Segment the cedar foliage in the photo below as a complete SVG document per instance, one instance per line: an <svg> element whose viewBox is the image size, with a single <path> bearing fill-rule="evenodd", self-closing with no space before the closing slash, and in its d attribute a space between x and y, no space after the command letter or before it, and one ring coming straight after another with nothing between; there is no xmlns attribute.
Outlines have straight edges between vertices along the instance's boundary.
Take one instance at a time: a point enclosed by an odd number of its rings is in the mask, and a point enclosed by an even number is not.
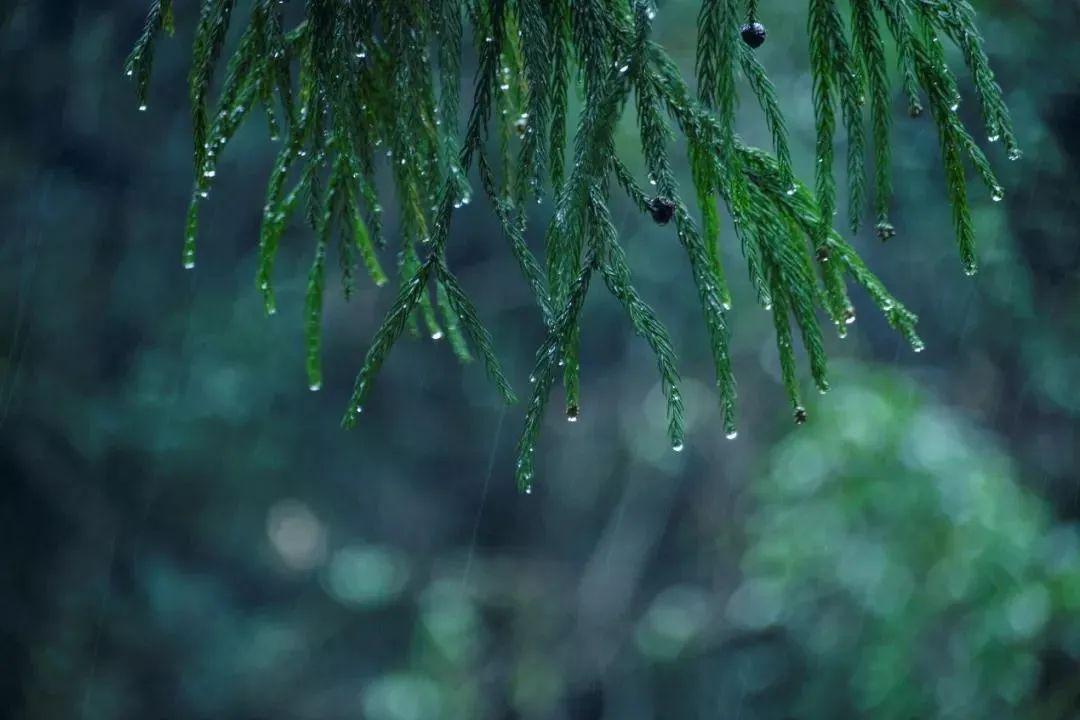
<svg viewBox="0 0 1080 720"><path fill-rule="evenodd" d="M327 255L336 249L347 297L361 266L376 286L390 281L380 256L386 248L374 175L379 161L389 166L401 215L397 250L397 294L363 361L342 423L355 425L379 370L400 337L408 331L445 339L462 362L478 356L502 398L516 400L479 316L446 260L453 211L472 199L472 173L491 204L548 332L536 356L516 467L519 488L532 488L534 450L551 390L561 379L570 421L578 416L580 319L587 292L600 284L622 304L632 327L656 354L673 450L683 446L683 412L677 363L668 332L635 288L610 210L612 194L624 192L644 216L672 226L689 262L710 344L726 433L736 434L736 389L729 348L730 294L721 261L719 205L729 213L758 301L773 317L783 379L796 422L805 422L795 351L796 334L806 350L813 382L821 392L829 387L819 311L843 334L855 317L847 292L849 281L864 287L890 324L918 351L915 316L891 295L834 227L838 191L833 172L835 135L845 133L850 229L855 232L869 203L881 238L889 239L891 81L896 75L912 117L928 111L938 129L959 255L968 274L977 269L966 179L970 167L997 201L1004 194L983 152L956 113L961 94L942 45L947 40L959 47L973 80L989 141L1003 141L1010 160L1021 156L1002 95L989 64L970 3L960 0L809 0L808 32L816 133L816 170L812 188L793 174L784 119L773 85L751 46L764 38L756 0L701 0L698 21L695 91L650 32L656 9L651 0L305 0L299 22L288 28L283 0L252 0L244 27L216 84L236 0L201 0L189 76L195 175L183 246L183 266L194 268L200 202L212 188L218 157L248 115L261 110L280 149L269 178L258 247L257 285L268 313L274 313L274 258L290 218L301 213L315 234L305 311L308 382L313 390L321 386L320 338ZM172 0L155 0L126 66L143 110L146 105L156 41L174 30ZM747 85L771 132L772 151L748 146L734 130L740 80ZM635 117L651 186L641 185L615 151L615 124L629 112ZM526 243L527 203L551 195L554 207L539 255ZM687 142L697 220L674 176L669 149L677 131ZM477 67L464 131L459 124L461 59L467 43L475 49ZM570 140L569 98L580 95L582 108ZM895 46L895 73L886 58L886 38Z"/></svg>

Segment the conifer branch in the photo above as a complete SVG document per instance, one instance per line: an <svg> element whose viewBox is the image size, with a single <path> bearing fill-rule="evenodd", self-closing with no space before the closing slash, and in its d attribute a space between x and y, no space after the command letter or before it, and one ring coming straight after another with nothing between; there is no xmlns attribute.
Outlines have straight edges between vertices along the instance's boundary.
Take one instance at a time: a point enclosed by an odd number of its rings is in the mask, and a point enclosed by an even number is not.
<svg viewBox="0 0 1080 720"><path fill-rule="evenodd" d="M343 422L355 424L380 369L400 337L422 327L463 361L478 357L504 401L515 397L477 310L449 267L446 251L454 211L472 199L472 165L547 330L532 373L532 389L518 450L517 481L524 490L532 487L534 453L549 397L561 375L569 420L580 414L581 310L596 273L653 352L667 404L668 434L675 450L684 444L678 367L671 337L635 286L611 213L612 189L623 193L643 215L672 228L692 273L710 346L726 434L735 436L735 390L727 315L733 302L723 264L720 207L726 208L758 302L772 313L783 382L797 423L806 421L794 346L796 333L806 350L810 376L822 393L829 387L820 313L843 335L855 318L846 283L863 286L890 323L918 351L917 318L894 298L832 224L839 197L832 165L838 124L846 137L849 227L857 230L864 210L867 137L873 164L873 211L879 237L892 237L889 45L896 45L898 82L913 117L928 109L938 131L957 245L966 272L977 268L967 171L971 168L997 201L1004 193L984 153L957 114L961 93L941 42L954 42L971 77L989 142L1003 141L1009 159L1021 157L1009 115L968 0L850 0L847 21L837 0L808 0L816 166L812 190L793 175L786 123L760 47L765 41L768 7L751 0L701 0L695 61L697 92L692 94L680 69L649 36L656 8L650 0L307 0L295 27L275 0L200 0L189 77L195 175L183 242L183 264L194 267L200 205L212 189L220 156L253 109L265 114L272 141L282 142L268 181L258 241L256 282L268 314L276 311L273 283L277 250L295 215L304 216L315 237L306 293L304 327L308 382L314 390L322 383L320 352L327 255L335 238L346 299L361 267L377 287L388 283L385 253L396 252L398 292L364 357ZM157 40L174 29L173 2L154 0L125 67L145 108ZM737 133L736 112L743 80L764 115L772 152L747 146ZM649 181L641 184L617 152L614 130L631 105ZM375 176L385 163L400 212L395 244L387 249ZM553 197L542 255L528 244L526 202ZM477 69L463 133L458 121L465 38L473 38ZM668 151L677 134L686 140L698 228ZM226 43L234 12L247 12L247 22L231 49ZM583 99L572 142L568 137L571 97ZM216 70L227 53L223 77L215 84Z"/></svg>

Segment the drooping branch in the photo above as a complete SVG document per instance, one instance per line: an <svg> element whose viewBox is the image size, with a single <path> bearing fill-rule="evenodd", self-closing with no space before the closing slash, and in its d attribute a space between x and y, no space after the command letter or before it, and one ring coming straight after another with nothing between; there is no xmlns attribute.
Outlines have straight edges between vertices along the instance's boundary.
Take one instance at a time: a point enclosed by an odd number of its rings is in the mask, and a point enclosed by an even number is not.
<svg viewBox="0 0 1080 720"><path fill-rule="evenodd" d="M967 273L977 269L967 183L969 165L997 200L1004 194L983 152L957 114L960 93L941 44L956 44L971 74L989 142L1003 141L1010 159L1020 157L1009 116L967 0L849 0L847 18L838 0L807 0L817 159L813 190L794 177L780 102L755 49L767 41L767 8L752 0L702 0L698 18L695 95L665 50L650 39L655 6L648 0L310 0L290 14L278 0L201 0L189 76L195 174L183 245L183 265L195 267L199 206L212 190L220 155L253 109L264 111L272 140L282 143L269 178L258 245L257 286L269 314L276 310L273 282L276 252L292 216L303 214L315 237L305 311L308 383L315 390L321 385L321 331L327 255L335 245L347 299L361 266L376 286L389 282L381 254L387 251L375 176L381 162L388 166L401 216L396 244L398 295L366 352L343 423L354 425L378 373L399 338L408 333L444 339L463 362L478 356L505 401L515 399L479 315L449 266L446 251L454 211L473 198L469 177L474 167L548 333L537 355L517 465L519 486L531 488L534 452L548 399L561 374L570 421L582 411L579 366L582 305L595 277L621 303L634 330L653 350L667 404L669 438L675 450L684 444L678 367L668 332L635 288L610 210L614 188L657 223L672 224L694 279L712 354L726 434L734 438L736 392L729 347L731 296L721 261L720 204L728 211L758 302L772 314L783 379L797 423L806 421L793 342L801 338L817 389L828 388L819 309L843 335L855 316L846 290L849 279L864 287L893 327L919 351L915 316L894 299L832 225L838 194L833 171L835 134L842 129L847 143L848 226L857 230L869 194L879 237L890 239L890 78L886 41L895 43L900 87L913 117L928 108L938 130L960 257ZM142 108L147 102L156 42L162 32L173 34L173 2L155 0L126 66ZM746 146L734 127L740 77L761 109L773 143L771 152ZM614 128L632 106L652 190L646 191L617 152ZM554 200L542 254L528 246L526 203L549 194ZM676 178L669 150L676 131L687 141L698 227ZM460 75L466 39L471 38L477 66L465 132L459 132ZM233 14L247 10L248 21L233 48L225 47ZM583 98L567 163L570 98ZM873 161L873 193L866 192L866 113ZM216 69L227 52L226 68L215 93Z"/></svg>

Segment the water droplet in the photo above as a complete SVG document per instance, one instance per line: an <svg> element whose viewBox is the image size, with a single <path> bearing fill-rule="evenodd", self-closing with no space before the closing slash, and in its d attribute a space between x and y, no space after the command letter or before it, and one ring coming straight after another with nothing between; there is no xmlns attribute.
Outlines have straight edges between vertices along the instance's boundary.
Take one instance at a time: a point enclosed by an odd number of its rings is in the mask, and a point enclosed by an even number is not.
<svg viewBox="0 0 1080 720"><path fill-rule="evenodd" d="M854 323L856 320L856 315L854 309L850 308L846 308L844 312L844 322L849 325Z"/></svg>
<svg viewBox="0 0 1080 720"><path fill-rule="evenodd" d="M1023 153L1018 147L1013 147L1008 150L1007 156L1010 161L1016 161L1022 158Z"/></svg>
<svg viewBox="0 0 1080 720"><path fill-rule="evenodd" d="M1004 189L999 186L995 186L992 190L991 195L991 199L995 202L1001 202L1004 198Z"/></svg>
<svg viewBox="0 0 1080 720"><path fill-rule="evenodd" d="M195 265L194 260L187 259L183 263L183 268L189 270L194 269Z"/></svg>
<svg viewBox="0 0 1080 720"><path fill-rule="evenodd" d="M444 336L444 334L441 330L431 333L431 339L435 341L441 340Z"/></svg>
<svg viewBox="0 0 1080 720"><path fill-rule="evenodd" d="M731 440L735 440L738 436L738 432L734 430L730 431L725 434L726 439Z"/></svg>
<svg viewBox="0 0 1080 720"><path fill-rule="evenodd" d="M807 413L805 409L801 406L797 406L795 409L793 414L794 420L797 425L801 425L807 423Z"/></svg>
<svg viewBox="0 0 1080 720"><path fill-rule="evenodd" d="M216 170L212 169L208 169L204 171L203 176L207 178L214 178L216 175Z"/></svg>
<svg viewBox="0 0 1080 720"><path fill-rule="evenodd" d="M533 488L531 484L529 484L525 486L524 490L525 494L530 495L532 494L533 490Z"/></svg>
<svg viewBox="0 0 1080 720"><path fill-rule="evenodd" d="M148 107L146 104L140 104L138 107L139 112L143 112L147 111Z"/></svg>
<svg viewBox="0 0 1080 720"><path fill-rule="evenodd" d="M672 444L672 450L677 453L681 453L684 449L684 443L680 440L679 440Z"/></svg>
<svg viewBox="0 0 1080 720"><path fill-rule="evenodd" d="M575 423L579 420L579 408L575 405L569 405L566 410L566 415L568 422Z"/></svg>
<svg viewBox="0 0 1080 720"><path fill-rule="evenodd" d="M920 339L916 338L911 343L913 351L916 353L920 353L924 351L925 347L924 343Z"/></svg>
<svg viewBox="0 0 1080 720"><path fill-rule="evenodd" d="M317 382L309 385L309 390L313 392L318 392L321 388L321 382Z"/></svg>
<svg viewBox="0 0 1080 720"><path fill-rule="evenodd" d="M988 136L988 142L993 143L997 143L1000 139L1000 134L995 133Z"/></svg>
<svg viewBox="0 0 1080 720"><path fill-rule="evenodd" d="M791 196L795 195L797 191L797 187L795 185L791 185L786 191L786 196Z"/></svg>

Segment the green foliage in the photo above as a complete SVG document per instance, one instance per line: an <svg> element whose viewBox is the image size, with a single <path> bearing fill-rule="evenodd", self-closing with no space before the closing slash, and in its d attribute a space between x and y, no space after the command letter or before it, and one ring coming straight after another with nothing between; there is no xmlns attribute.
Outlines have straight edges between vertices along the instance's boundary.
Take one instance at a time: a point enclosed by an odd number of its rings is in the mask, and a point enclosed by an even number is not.
<svg viewBox="0 0 1080 720"><path fill-rule="evenodd" d="M984 155L956 113L960 96L941 41L956 43L971 73L990 141L1002 139L1012 160L1020 156L1001 93L989 65L969 2L952 0L809 0L809 40L817 143L814 191L794 178L783 115L765 68L739 36L743 21L765 21L755 1L702 0L699 16L696 97L664 49L649 38L655 9L650 0L306 0L298 24L286 30L288 10L275 0L254 0L211 110L214 71L226 44L234 0L202 1L189 76L196 173L183 253L185 267L194 267L199 203L211 191L218 157L243 120L258 106L266 113L273 140L283 133L283 143L270 177L260 239L257 283L268 312L274 312L273 261L290 217L303 207L317 238L307 297L306 328L309 384L319 387L321 314L327 249L335 223L340 229L339 257L347 298L358 259L376 286L388 282L377 253L384 247L376 188L377 156L384 153L399 205L398 294L364 361L343 423L355 424L372 382L399 336L423 323L432 339L445 338L462 361L478 354L504 400L514 398L478 314L449 267L446 250L453 212L473 197L468 176L474 165L549 334L538 352L519 451L518 482L527 491L533 476L532 457L550 392L561 373L569 420L579 415L580 312L595 273L625 309L633 327L657 355L672 447L681 450L683 433L678 371L669 334L634 287L609 207L614 186L646 214L653 204L614 149L615 125L633 104L643 156L657 197L673 207L674 230L691 267L710 343L726 433L735 434L735 388L729 345L730 293L721 263L718 200L728 209L760 305L772 312L783 377L796 421L803 423L793 326L802 340L817 389L828 389L819 307L842 335L855 316L846 291L849 279L865 287L891 324L919 351L914 315L897 302L832 226L838 198L833 168L837 113L847 139L848 226L857 231L865 206L865 105L869 108L877 233L885 240L894 233L887 214L890 194L890 88L884 35L895 43L900 79L912 116L927 106L938 129L961 261L969 274L977 269L965 167L968 162L998 200L1004 194ZM157 35L172 30L172 3L155 1L126 67L144 105ZM772 135L773 154L745 145L734 129L740 76L745 79ZM702 230L692 217L671 167L672 125L686 140ZM527 203L550 193L555 201L541 262L526 242ZM477 65L472 102L463 138L458 130L459 78L466 37L471 37ZM566 132L572 90L584 98L568 165Z"/></svg>
<svg viewBox="0 0 1080 720"><path fill-rule="evenodd" d="M1080 577L1076 560L1080 541L1074 525L1055 524L1044 501L1015 481L1015 469L996 444L905 381L853 369L813 426L777 445L770 469L753 487L754 509L748 522L748 545L741 562L745 577L728 602L727 617L741 631L762 633L768 627L791 643L790 652L814 666L814 678L799 686L791 716L810 718L869 715L877 718L1062 717L1075 692L1074 674L1046 693L1043 707L1037 703L1040 659L1072 650Z"/></svg>

